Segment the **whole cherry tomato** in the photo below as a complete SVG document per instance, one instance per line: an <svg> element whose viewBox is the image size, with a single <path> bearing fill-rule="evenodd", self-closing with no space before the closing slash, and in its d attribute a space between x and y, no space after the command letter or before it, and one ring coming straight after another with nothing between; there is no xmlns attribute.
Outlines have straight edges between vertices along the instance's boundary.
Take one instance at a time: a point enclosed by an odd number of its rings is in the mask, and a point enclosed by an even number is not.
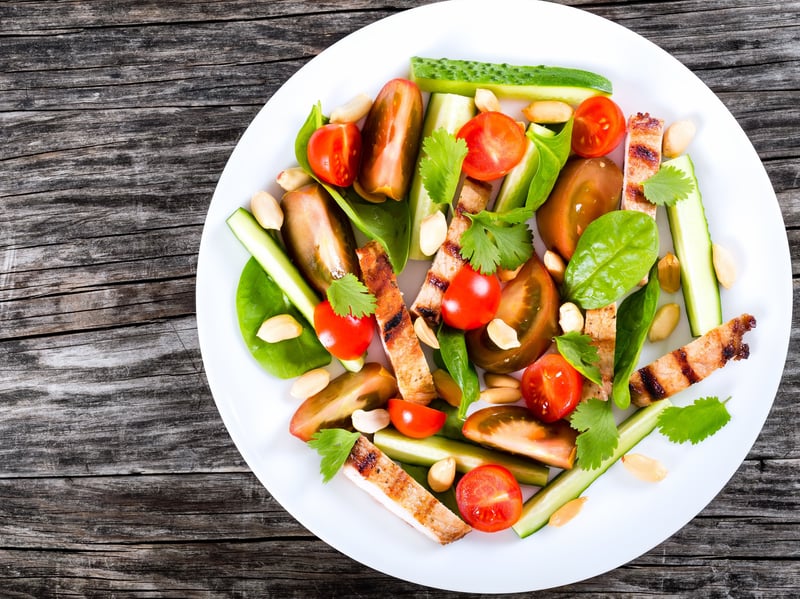
<svg viewBox="0 0 800 599"><path fill-rule="evenodd" d="M612 100L605 96L592 96L583 101L575 110L572 137L572 148L575 153L585 158L601 157L613 151L623 140L626 130L625 118L619 106Z"/></svg>
<svg viewBox="0 0 800 599"><path fill-rule="evenodd" d="M479 114L468 121L458 130L457 137L465 140L468 150L462 165L464 172L472 178L483 181L488 181L499 178L507 173L520 162L526 150L527 142L525 134L520 124L504 113L489 111Z"/></svg>
<svg viewBox="0 0 800 599"><path fill-rule="evenodd" d="M423 438L433 435L442 428L446 420L446 414L439 410L394 397L388 401L388 410L392 424L403 435L414 438Z"/></svg>
<svg viewBox="0 0 800 599"><path fill-rule="evenodd" d="M526 368L522 375L521 386L522 395L529 410L542 422L551 423L566 417L573 411L581 400L583 377L561 354L551 353L542 356Z"/></svg>
<svg viewBox="0 0 800 599"><path fill-rule="evenodd" d="M515 524L521 515L523 503L520 486L511 473L505 467L494 464L485 464L468 471L459 481L456 487L456 498L459 511L466 522L475 529L485 532L495 532L507 529Z"/></svg>
<svg viewBox="0 0 800 599"><path fill-rule="evenodd" d="M371 342L375 329L375 321L373 315L359 318L351 315L341 316L335 313L329 301L325 299L314 308L314 328L321 343L332 355L342 360L349 360L357 358L364 354Z"/></svg>
<svg viewBox="0 0 800 599"><path fill-rule="evenodd" d="M442 316L445 323L452 327L465 330L475 329L489 322L495 315L500 304L501 290L499 279L494 275L485 275L476 271L468 264L464 264L453 279L444 294L442 304Z"/></svg>
<svg viewBox="0 0 800 599"><path fill-rule="evenodd" d="M311 169L318 178L329 184L341 187L346 187L351 185L358 173L362 145L361 134L356 124L352 123L330 123L323 126L314 131L309 139L307 147L307 155Z"/></svg>

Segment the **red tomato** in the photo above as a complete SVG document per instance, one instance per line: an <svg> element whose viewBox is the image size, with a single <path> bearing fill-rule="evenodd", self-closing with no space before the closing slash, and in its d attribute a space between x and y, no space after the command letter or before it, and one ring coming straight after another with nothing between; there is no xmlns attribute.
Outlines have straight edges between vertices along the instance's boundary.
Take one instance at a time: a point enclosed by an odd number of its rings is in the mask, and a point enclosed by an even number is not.
<svg viewBox="0 0 800 599"><path fill-rule="evenodd" d="M582 393L583 376L560 354L553 353L544 355L527 367L523 373L521 384L522 394L528 408L541 422L550 423L566 417L572 412L580 401Z"/></svg>
<svg viewBox="0 0 800 599"><path fill-rule="evenodd" d="M392 424L399 432L408 437L417 438L423 438L433 435L442 428L446 420L446 414L439 410L401 399L394 398L388 400L388 410Z"/></svg>
<svg viewBox="0 0 800 599"><path fill-rule="evenodd" d="M507 529L517 522L521 514L523 505L521 491L518 483L510 472L503 466L492 464L485 464L472 469L460 479L456 487L456 498L459 511L466 522L475 529L485 532L495 532Z"/></svg>
<svg viewBox="0 0 800 599"><path fill-rule="evenodd" d="M352 184L358 172L362 145L360 129L353 123L331 123L318 128L309 139L307 149L307 155L311 169L318 178L329 184L342 187L346 187Z"/></svg>
<svg viewBox="0 0 800 599"><path fill-rule="evenodd" d="M614 101L605 96L592 96L581 103L575 110L572 137L572 148L575 153L583 157L591 158L604 156L614 150L622 141L625 135L626 127L625 119L621 109Z"/></svg>
<svg viewBox="0 0 800 599"><path fill-rule="evenodd" d="M462 166L465 173L472 178L483 181L489 181L503 176L519 163L525 153L527 142L525 134L519 123L503 113L490 111L480 113L465 123L457 133L457 137L465 140L468 150Z"/></svg>
<svg viewBox="0 0 800 599"><path fill-rule="evenodd" d="M366 351L371 342L375 329L374 317L370 316L359 318L351 315L345 316L340 316L335 313L329 301L325 300L317 305L314 311L314 328L321 343L331 354L342 360L349 360L358 358Z"/></svg>
<svg viewBox="0 0 800 599"><path fill-rule="evenodd" d="M499 306L501 297L501 288L499 280L495 275L484 275L474 270L469 264L464 264L445 291L442 302L442 316L445 323L455 328L466 330L475 329L489 322L495 315Z"/></svg>

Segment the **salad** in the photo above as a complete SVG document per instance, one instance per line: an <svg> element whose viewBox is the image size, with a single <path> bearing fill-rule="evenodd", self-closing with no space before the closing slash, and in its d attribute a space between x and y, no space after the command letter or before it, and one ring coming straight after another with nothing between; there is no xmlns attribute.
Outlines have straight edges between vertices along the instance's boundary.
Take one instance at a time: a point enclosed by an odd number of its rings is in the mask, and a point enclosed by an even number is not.
<svg viewBox="0 0 800 599"><path fill-rule="evenodd" d="M743 337L756 323L749 313L723 323L718 285L733 285L735 269L723 250L710 240L700 190L688 152L692 134L690 122L667 125L655 115L639 112L626 116L614 100L612 83L597 73L557 67L531 67L412 57L408 78L391 79L374 99L360 96L326 115L318 103L299 127L295 147L298 166L277 175L285 194L279 200L262 191L228 218L229 227L253 256L242 272L236 299L240 328L252 355L274 376L297 379L292 391L301 401L286 431L319 451L326 480L341 471L422 532L445 545L472 531L494 532L511 528L522 538L548 525L564 524L581 509L583 491L618 459L640 478L657 481L666 474L656 459L629 451L656 428L672 441L697 443L718 430L729 420L724 398L705 397L682 409L672 405L668 398L749 353ZM696 339L647 365L638 364L644 343L667 338L685 316ZM416 297L403 296L397 281L409 260L431 263ZM674 253L661 256L656 206L667 212ZM683 293L686 316L674 302L660 302L660 293ZM377 333L385 356L365 354ZM345 372L331 379L326 367L335 357ZM537 488L524 502L522 488Z"/></svg>

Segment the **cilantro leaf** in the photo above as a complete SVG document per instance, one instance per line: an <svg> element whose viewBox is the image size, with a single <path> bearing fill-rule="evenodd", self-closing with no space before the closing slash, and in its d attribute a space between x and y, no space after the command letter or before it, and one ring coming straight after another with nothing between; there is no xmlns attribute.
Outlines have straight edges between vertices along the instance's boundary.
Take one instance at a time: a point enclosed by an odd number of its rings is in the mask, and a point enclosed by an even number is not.
<svg viewBox="0 0 800 599"><path fill-rule="evenodd" d="M582 334L572 330L571 332L555 337L557 348L560 354L577 370L585 377L598 385L602 385L602 376L598 365L599 359L598 348L592 344L592 338L588 335Z"/></svg>
<svg viewBox="0 0 800 599"><path fill-rule="evenodd" d="M648 201L656 205L671 206L679 201L687 198L694 190L694 181L678 168L670 165L662 165L656 173L644 181L642 185L644 194Z"/></svg>
<svg viewBox="0 0 800 599"><path fill-rule="evenodd" d="M613 415L611 402L593 398L580 403L570 417L570 425L580 432L576 440L578 465L587 470L591 470L599 468L604 460L612 456L619 440L619 433Z"/></svg>
<svg viewBox="0 0 800 599"><path fill-rule="evenodd" d="M498 213L484 210L476 214L464 213L471 221L469 228L461 234L461 256L469 262L473 268L484 274L493 274L498 267L513 270L528 260L533 252L532 233L527 224L527 220L532 217L532 210L525 208L517 208L504 212Z"/></svg>
<svg viewBox="0 0 800 599"><path fill-rule="evenodd" d="M449 204L454 196L459 182L462 162L467 154L467 146L465 141L456 137L444 128L440 128L425 137L422 143L422 147L424 158L420 161L419 172L425 189L434 203L439 204Z"/></svg>
<svg viewBox="0 0 800 599"><path fill-rule="evenodd" d="M657 425L661 433L674 443L683 443L687 441L696 444L717 432L727 424L731 417L725 405L726 401L722 402L716 397L699 398L691 405L684 407L671 406L661 413Z"/></svg>
<svg viewBox="0 0 800 599"><path fill-rule="evenodd" d="M323 482L327 482L332 479L346 461L355 443L361 434L357 432L351 432L343 429L334 428L330 429L322 429L314 433L307 444L316 450L321 456L320 472L323 476Z"/></svg>
<svg viewBox="0 0 800 599"><path fill-rule="evenodd" d="M370 293L364 284L352 273L347 273L343 276L333 280L326 293L327 298L336 314L340 316L346 316L350 315L360 318L374 313L377 301L374 295Z"/></svg>

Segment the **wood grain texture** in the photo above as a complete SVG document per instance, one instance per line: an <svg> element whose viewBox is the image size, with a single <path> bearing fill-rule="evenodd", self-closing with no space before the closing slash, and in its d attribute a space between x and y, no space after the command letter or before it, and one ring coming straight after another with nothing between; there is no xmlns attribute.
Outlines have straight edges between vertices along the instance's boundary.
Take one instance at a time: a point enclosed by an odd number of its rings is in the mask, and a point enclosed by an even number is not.
<svg viewBox="0 0 800 599"><path fill-rule="evenodd" d="M335 41L376 20L428 2L422 0L254 1L98 2L77 0L0 2L0 460L0 597L448 597L456 595L403 582L362 566L312 536L277 503L249 471L222 424L204 376L195 322L195 275L202 225L217 180L236 142L266 100L307 61ZM800 418L800 112L796 98L800 82L800 1L564 1L626 26L672 53L717 93L751 139L773 184L787 229L792 260L794 307L790 352L774 406L755 445L729 484L698 516L667 541L627 565L587 581L539 594L545 597L788 597L800 594L800 451L797 422Z"/></svg>

